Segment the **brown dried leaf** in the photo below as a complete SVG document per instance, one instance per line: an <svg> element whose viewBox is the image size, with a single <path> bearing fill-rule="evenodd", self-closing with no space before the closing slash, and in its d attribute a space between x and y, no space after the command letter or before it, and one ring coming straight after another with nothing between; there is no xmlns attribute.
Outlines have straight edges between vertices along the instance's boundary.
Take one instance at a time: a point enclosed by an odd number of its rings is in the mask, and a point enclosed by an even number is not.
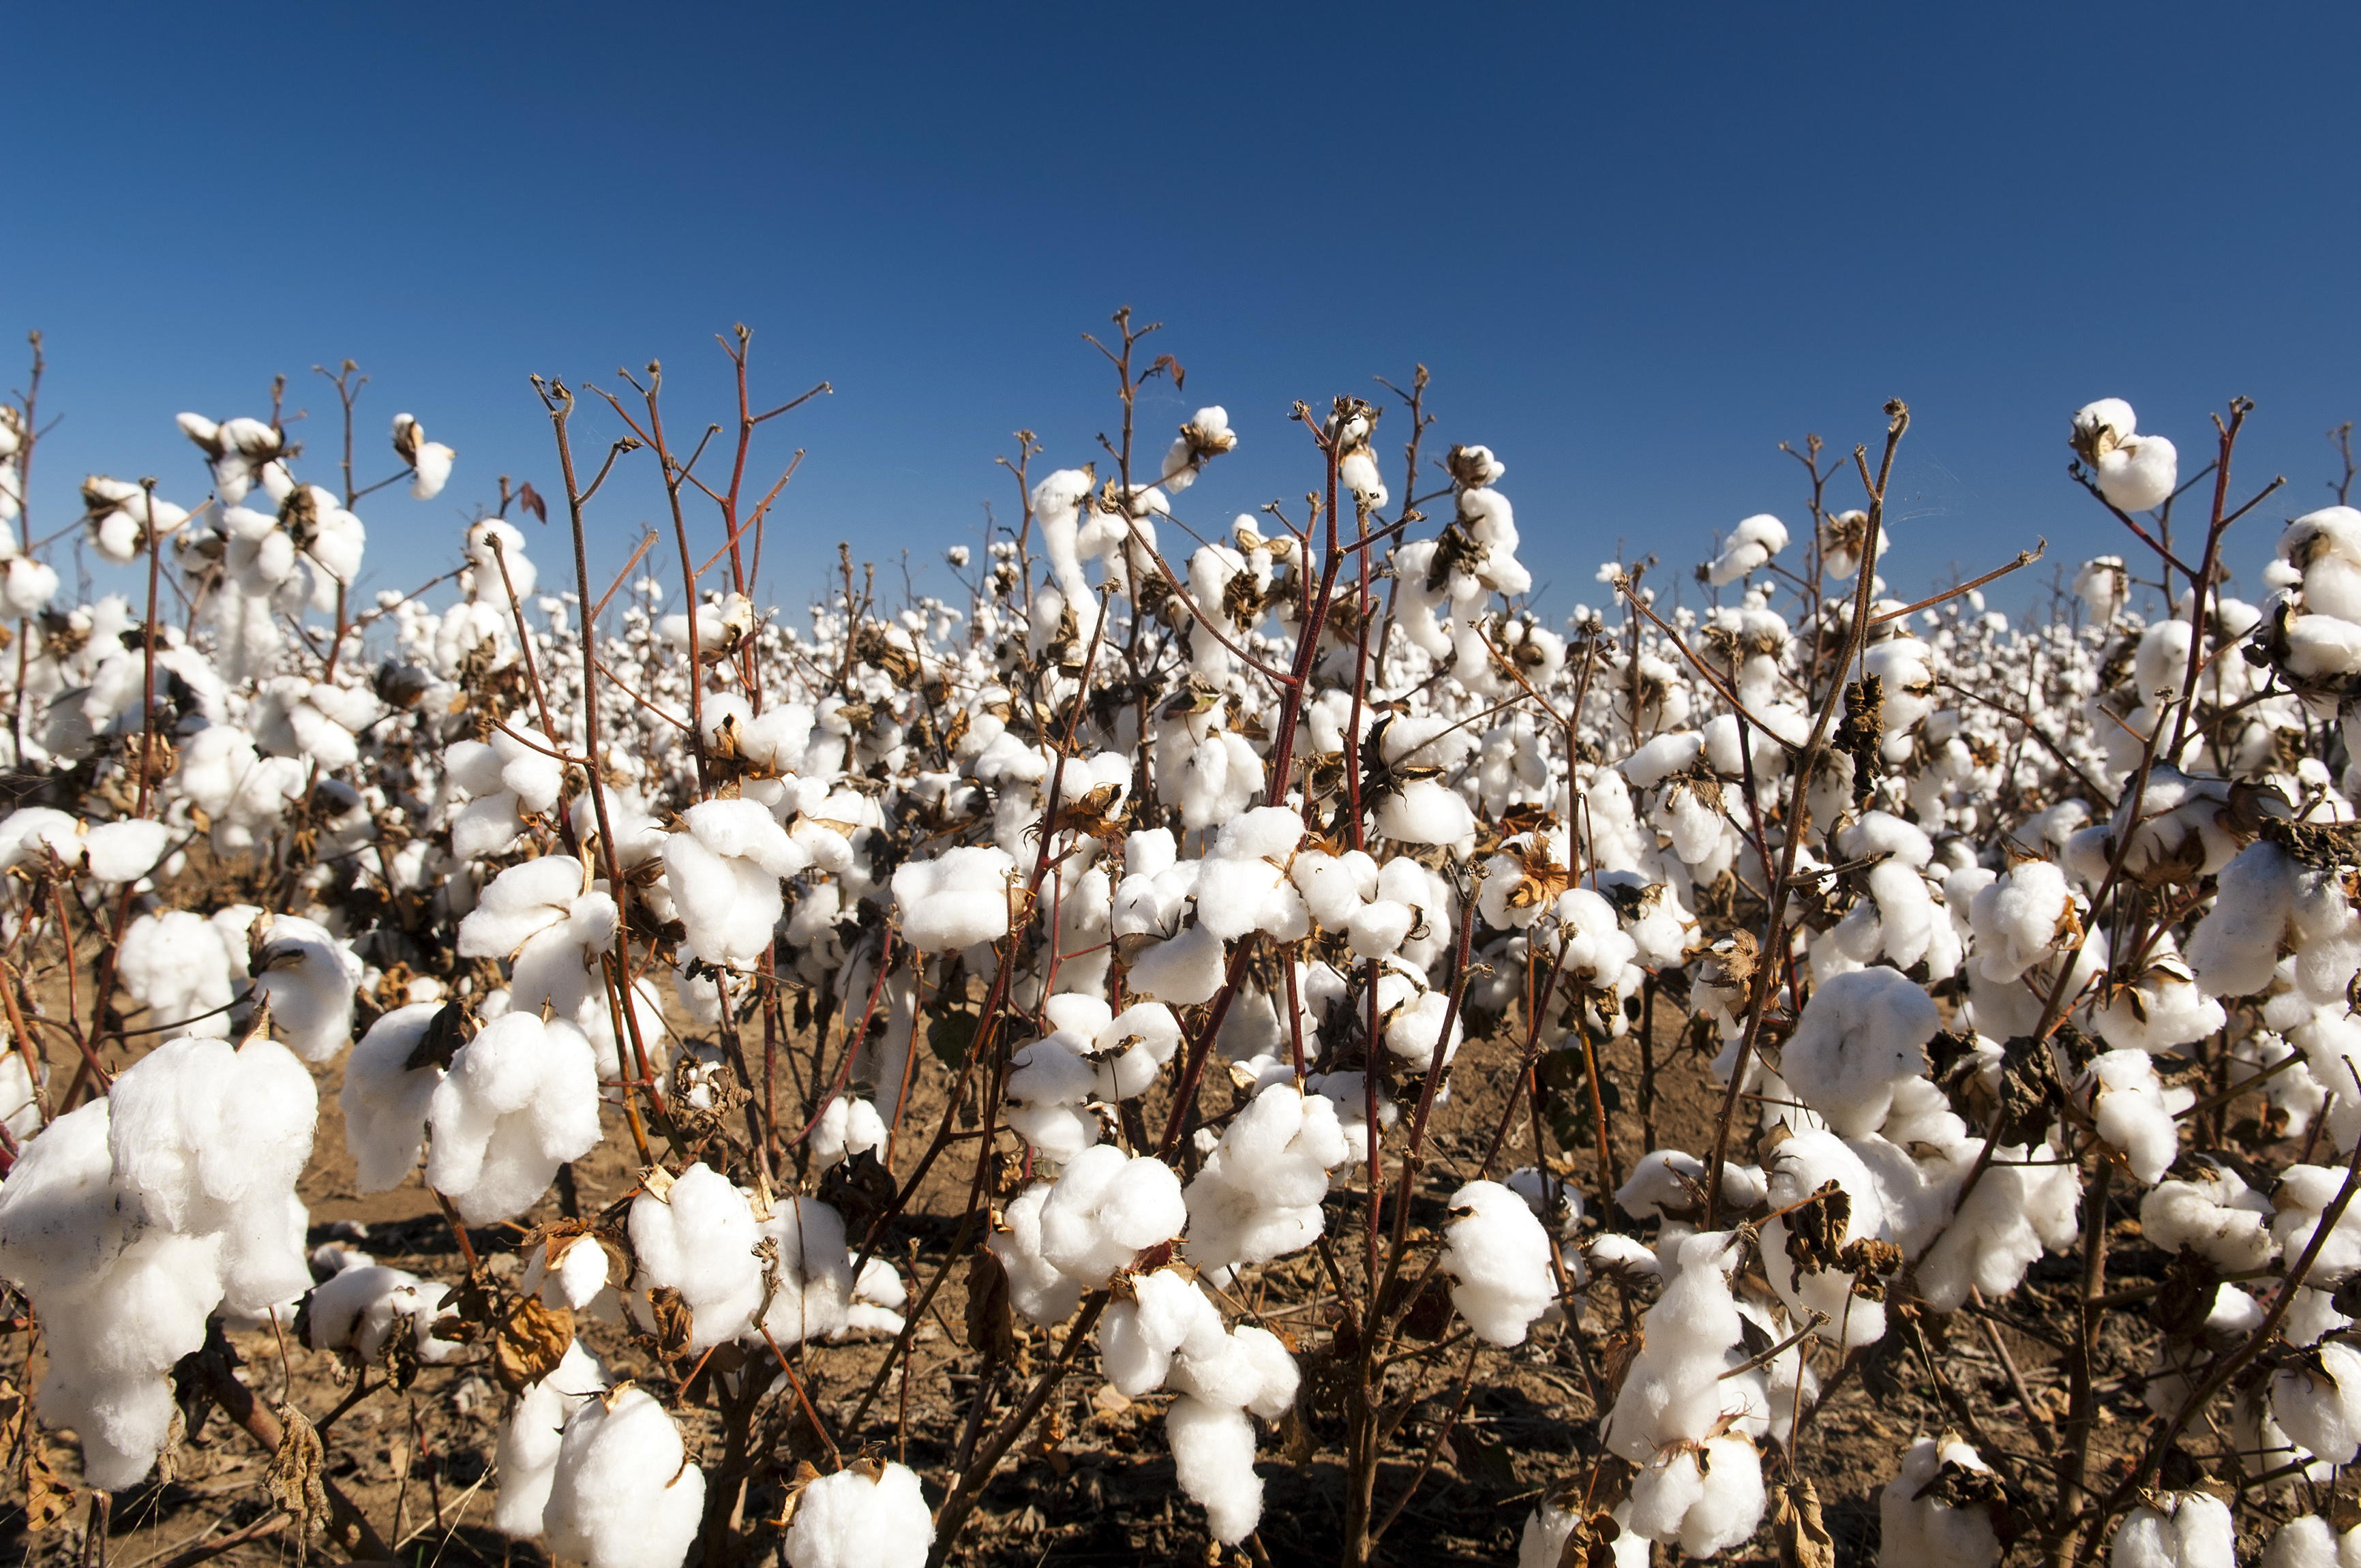
<svg viewBox="0 0 2361 1568"><path fill-rule="evenodd" d="M1780 1489L1772 1525L1783 1568L1833 1568L1836 1561L1832 1537L1825 1527L1816 1488L1808 1478L1796 1478Z"/></svg>
<svg viewBox="0 0 2361 1568"><path fill-rule="evenodd" d="M1811 1197L1782 1216L1787 1232L1785 1249L1791 1266L1791 1290L1800 1290L1801 1275L1806 1271L1821 1272L1839 1266L1842 1239L1850 1226L1850 1199L1839 1183L1832 1179L1822 1184Z"/></svg>
<svg viewBox="0 0 2361 1568"><path fill-rule="evenodd" d="M520 1295L511 1299L499 1323L492 1354L492 1366L500 1384L513 1394L545 1377L561 1363L574 1338L574 1314L570 1306L549 1307L536 1295Z"/></svg>
<svg viewBox="0 0 2361 1568"><path fill-rule="evenodd" d="M282 1424L281 1439L265 1473L265 1488L274 1503L295 1519L299 1558L308 1539L324 1533L329 1506L323 1481L324 1458L323 1442L306 1415L291 1402L278 1405L275 1411Z"/></svg>
<svg viewBox="0 0 2361 1568"><path fill-rule="evenodd" d="M676 1288L659 1286L650 1291L650 1302L657 1326L658 1352L667 1360L684 1354L693 1333L693 1312Z"/></svg>
<svg viewBox="0 0 2361 1568"><path fill-rule="evenodd" d="M985 1357L988 1365L1012 1361L1015 1353L1013 1320L1006 1274L996 1255L980 1244L971 1255L967 1279L966 1333L968 1347Z"/></svg>

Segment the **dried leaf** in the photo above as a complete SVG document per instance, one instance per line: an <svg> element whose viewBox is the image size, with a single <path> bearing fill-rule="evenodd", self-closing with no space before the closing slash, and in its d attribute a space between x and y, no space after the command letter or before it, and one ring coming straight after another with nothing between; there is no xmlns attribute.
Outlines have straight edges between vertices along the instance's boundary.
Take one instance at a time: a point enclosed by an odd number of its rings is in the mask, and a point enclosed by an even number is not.
<svg viewBox="0 0 2361 1568"><path fill-rule="evenodd" d="M660 1286L650 1291L650 1304L657 1324L658 1353L668 1360L685 1353L693 1334L693 1312L679 1291L675 1288Z"/></svg>
<svg viewBox="0 0 2361 1568"><path fill-rule="evenodd" d="M282 1425L281 1440L265 1473L266 1490L276 1504L295 1519L299 1558L308 1539L324 1533L329 1506L323 1482L324 1456L323 1442L307 1417L293 1403L281 1403L274 1409Z"/></svg>
<svg viewBox="0 0 2361 1568"><path fill-rule="evenodd" d="M516 498L521 508L533 513L538 521L545 525L547 521L547 509L545 501L528 480L522 484Z"/></svg>
<svg viewBox="0 0 2361 1568"><path fill-rule="evenodd" d="M513 1394L547 1376L560 1364L574 1340L574 1315L571 1307L545 1305L537 1295L526 1294L512 1298L500 1317L493 1347L492 1365L499 1382Z"/></svg>
<svg viewBox="0 0 2361 1568"><path fill-rule="evenodd" d="M1773 1529L1783 1568L1833 1568L1836 1561L1832 1537L1825 1527L1816 1487L1808 1478L1797 1478L1781 1488L1773 1515Z"/></svg>
<svg viewBox="0 0 2361 1568"><path fill-rule="evenodd" d="M1782 1216L1787 1232L1785 1252L1791 1265L1791 1291L1800 1290L1803 1272L1822 1272L1838 1265L1842 1238L1850 1225L1850 1198L1839 1182L1832 1179L1822 1184L1808 1199Z"/></svg>
<svg viewBox="0 0 2361 1568"><path fill-rule="evenodd" d="M1015 1353L1014 1330L1007 1278L998 1257L987 1246L978 1245L971 1255L967 1277L965 1335L969 1348L983 1356L988 1365L1012 1361Z"/></svg>

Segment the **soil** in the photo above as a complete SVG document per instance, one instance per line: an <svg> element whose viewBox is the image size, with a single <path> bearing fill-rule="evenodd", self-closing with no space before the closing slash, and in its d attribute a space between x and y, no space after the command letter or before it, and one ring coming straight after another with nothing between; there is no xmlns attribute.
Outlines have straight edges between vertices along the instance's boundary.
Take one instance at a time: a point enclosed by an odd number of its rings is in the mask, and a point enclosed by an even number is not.
<svg viewBox="0 0 2361 1568"><path fill-rule="evenodd" d="M1379 1517L1400 1506L1378 1560L1401 1564L1512 1563L1524 1522L1543 1490L1588 1475L1601 1413L1592 1380L1649 1292L1600 1279L1588 1291L1582 1334L1544 1324L1516 1350L1482 1349L1472 1397L1444 1440L1467 1349L1451 1337L1385 1375L1383 1397L1408 1409L1376 1486ZM2081 1260L2051 1256L1986 1317L1925 1318L1925 1338L1952 1388L1949 1404L1898 1333L1841 1377L1825 1349L1816 1365L1835 1389L1807 1419L1796 1466L1816 1484L1839 1564L1873 1563L1879 1537L1877 1493L1908 1442L1948 1428L1968 1434L1995 1468L2046 1500L2052 1471L1986 1331L1997 1333L2046 1421L2065 1410L2061 1355ZM1210 1552L1201 1511L1179 1494L1159 1418L1166 1394L1128 1402L1104 1387L1087 1347L1039 1426L1004 1461L952 1562L1016 1565L1247 1561ZM809 1398L844 1455L866 1447L912 1464L937 1501L980 1386L995 1421L1062 1338L1017 1321L1017 1364L992 1370L966 1344L966 1266L950 1252L973 1170L972 1140L950 1145L890 1244L914 1290L950 1268L916 1332L910 1370L852 1420L891 1341L851 1341L793 1352ZM412 1567L544 1562L540 1542L509 1542L488 1527L501 1396L484 1366L429 1367L406 1392L371 1391L324 1431L325 1473ZM186 1568L188 1554L274 1516L260 1483L271 1454L218 1413L182 1442L176 1477L116 1495L104 1559L115 1568ZM313 1160L302 1185L315 1245L359 1225L377 1261L450 1282L465 1271L450 1228L415 1176L390 1193L358 1194L336 1104L340 1069L318 1069L322 1115ZM1259 1467L1268 1486L1258 1546L1277 1564L1335 1561L1345 1495L1342 1420L1308 1398L1302 1419L1263 1437ZM1636 1044L1623 1039L1608 1053L1610 1157L1619 1177L1653 1142L1707 1154L1719 1100L1701 1054L1667 1035L1655 1041L1657 1094L1646 1104ZM1516 1050L1498 1036L1465 1047L1435 1123L1428 1192L1446 1193L1480 1168L1515 1079ZM334 1358L269 1331L229 1334L245 1380L268 1408L290 1401L319 1423L355 1393L354 1373ZM591 1324L583 1336L616 1373L667 1398L697 1453L718 1455L723 1436L712 1375L682 1388L683 1372L613 1325ZM737 1502L737 1562L778 1561L777 1517L796 1460L823 1457L807 1421L781 1419L770 1455ZM1315 1253L1266 1272L1250 1306L1299 1346L1312 1389L1332 1301ZM2149 1340L2104 1342L2096 1451L2103 1463L2136 1446L2148 1415L2139 1398ZM18 1486L0 1531L0 1560L46 1564L83 1562L85 1507L29 1535ZM629 1194L639 1175L620 1124L571 1175L582 1213ZM280 1563L303 1555L285 1528L223 1552L224 1564ZM1357 1244L1366 1198L1343 1189L1329 1199L1328 1233L1341 1251ZM934 1127L944 1089L939 1067L922 1058L907 1126ZM22 1331L0 1338L0 1372L26 1387L39 1379ZM2161 1276L2164 1257L2118 1246L2111 1289ZM1596 1143L1563 1149L1547 1151L1589 1193L1600 1187ZM1533 1123L1521 1109L1493 1173L1532 1161ZM511 1273L516 1231L473 1232L472 1245ZM59 1436L48 1451L62 1478L74 1480L74 1444ZM1767 1528L1735 1562L1774 1560ZM1445 1217L1431 1198L1411 1217L1431 1228ZM2116 1231L2128 1244L2137 1226L2119 1206ZM1596 1230L1605 1207L1594 1195L1585 1230ZM557 1217L555 1195L525 1224Z"/></svg>

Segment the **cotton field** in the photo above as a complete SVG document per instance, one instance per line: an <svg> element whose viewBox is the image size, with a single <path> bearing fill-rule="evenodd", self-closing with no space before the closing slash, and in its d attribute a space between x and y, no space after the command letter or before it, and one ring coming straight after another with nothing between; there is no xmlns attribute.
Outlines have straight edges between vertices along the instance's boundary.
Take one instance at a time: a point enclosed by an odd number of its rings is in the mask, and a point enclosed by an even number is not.
<svg viewBox="0 0 2361 1568"><path fill-rule="evenodd" d="M1399 401L1293 405L1309 500L1210 517L1191 485L1239 442L1224 407L1135 431L1134 392L1181 373L1118 315L1121 436L1094 454L1016 444L1017 521L946 555L951 598L890 595L853 557L807 610L755 596L776 496L743 460L769 413L719 425L736 468L668 444L656 390L533 381L553 424L546 486L498 486L421 590L363 592L369 534L489 489L426 418L391 419L389 488L298 448L279 411L183 413L183 468L82 484L82 515L32 516L33 407L0 407L6 615L0 737L15 811L0 822L5 1423L27 1554L96 1563L185 1492L191 1455L247 1453L247 1511L161 1556L406 1553L416 1445L390 1518L336 1458L345 1436L457 1408L484 1423L482 1487L425 1543L616 1568L1037 1561L1087 1477L1142 1466L1166 1507L1123 1538L1179 1561L1405 1560L1413 1538L1530 1568L1776 1554L1786 1563L2320 1568L2361 1558L2361 1514L2340 1477L2361 1451L2361 510L2299 514L2233 472L2246 403L2175 443L2112 397L2057 413L2059 448L2123 552L2059 569L2009 540L1971 585L1888 582L1886 488L1911 416L1898 401L1860 449L1802 452L1810 506L1694 521L1686 565L1610 561L1572 615L1530 604L1511 453L1445 438L1422 371ZM320 1209L349 1196L413 1193L448 1268L422 1274ZM601 489L622 465L659 478L670 508L635 554ZM2260 582L2228 580L2224 543L2279 530ZM77 538L106 590L75 603L56 564ZM633 433L598 451L576 434L592 399Z"/></svg>

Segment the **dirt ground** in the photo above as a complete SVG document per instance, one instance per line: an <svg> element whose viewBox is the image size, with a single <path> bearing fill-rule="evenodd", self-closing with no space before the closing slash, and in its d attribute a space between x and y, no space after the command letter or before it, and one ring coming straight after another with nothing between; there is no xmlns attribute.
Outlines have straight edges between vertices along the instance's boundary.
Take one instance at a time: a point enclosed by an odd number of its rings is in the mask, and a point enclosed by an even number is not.
<svg viewBox="0 0 2361 1568"><path fill-rule="evenodd" d="M1377 1488L1380 1518L1403 1498L1430 1451L1433 1461L1382 1542L1382 1562L1425 1564L1513 1563L1520 1531L1543 1490L1584 1474L1599 1443L1592 1379L1609 1338L1645 1305L1644 1290L1595 1280L1587 1296L1586 1344L1562 1326L1540 1326L1521 1348L1482 1350L1474 1394L1449 1441L1438 1442L1466 1354L1456 1339L1386 1374L1385 1398L1411 1402ZM1840 1564L1872 1563L1879 1535L1876 1493L1909 1441L1949 1428L1964 1431L1996 1468L2045 1497L2048 1466L1993 1346L1996 1333L2047 1420L2065 1408L2059 1353L2080 1260L2052 1256L1997 1310L1925 1321L1930 1347L1953 1381L1949 1403L1898 1334L1844 1376L1807 1421L1796 1463L1817 1484ZM1211 1562L1202 1513L1179 1494L1159 1418L1167 1394L1128 1402L1104 1387L1087 1348L1033 1438L1005 1460L953 1562L1016 1565ZM429 1367L406 1393L372 1392L325 1431L325 1472L412 1568L451 1563L527 1564L546 1558L540 1543L506 1541L488 1526L501 1395L484 1370ZM869 1446L915 1465L939 1501L983 1360L966 1347L964 1262L949 1255L976 1146L953 1143L893 1242L913 1295L947 1266L950 1270L916 1332L914 1365L852 1421L889 1341L851 1341L794 1352L810 1398L844 1453ZM106 1559L115 1568L181 1568L175 1560L273 1517L259 1483L270 1454L218 1414L183 1442L176 1477L117 1495ZM388 1194L357 1194L335 1103L340 1070L320 1069L322 1115L313 1162L302 1186L316 1245L357 1223L376 1260L446 1282L464 1272L451 1231L415 1177ZM1334 1561L1343 1523L1343 1421L1315 1409L1263 1440L1259 1469L1268 1486L1258 1544L1273 1563ZM1659 1096L1642 1106L1637 1046L1623 1040L1609 1054L1607 1076L1621 1102L1608 1117L1616 1175L1643 1153L1649 1122L1660 1144L1707 1153L1718 1099L1700 1055L1667 1037L1657 1042ZM1476 1174L1512 1084L1514 1049L1499 1039L1472 1042L1457 1059L1452 1102L1436 1113L1434 1191ZM318 1423L355 1390L335 1359L267 1331L231 1335L246 1380L268 1407L290 1400ZM674 1402L694 1453L717 1453L722 1435L709 1376L681 1395L680 1373L613 1325L591 1324L584 1337L615 1371ZM777 1561L782 1489L797 1458L818 1456L808 1429L797 1421L737 1503L745 1562ZM1265 1322L1314 1353L1332 1296L1311 1253L1269 1274L1254 1303ZM2103 1455L2132 1448L2147 1416L2139 1398L2148 1343L2109 1341L2101 1369ZM49 1530L27 1535L20 1489L0 1528L0 1559L49 1565L84 1562L83 1506ZM572 1176L584 1213L629 1193L638 1175L620 1126ZM225 1564L280 1563L301 1555L281 1528L215 1557ZM1328 1231L1339 1245L1356 1241L1366 1199L1343 1189L1330 1196ZM1604 1219L1595 1145L1561 1155L1590 1198L1588 1229ZM922 1059L911 1124L932 1127L943 1091L939 1067ZM38 1379L21 1331L0 1339L0 1371L23 1387ZM1058 1332L1026 1332L1020 1317L1019 1375L1054 1355ZM1531 1122L1520 1112L1499 1168L1532 1162ZM1003 1366L990 1384L994 1420L1024 1385ZM516 1243L507 1230L472 1234L487 1255ZM50 1459L71 1480L74 1445L57 1441ZM1738 1561L1769 1560L1767 1531ZM1444 1217L1430 1201L1412 1219L1434 1226ZM1822 1351L1818 1376L1836 1378L1834 1356ZM555 1196L528 1223L555 1217ZM2141 1282L2118 1267L2110 1287Z"/></svg>

